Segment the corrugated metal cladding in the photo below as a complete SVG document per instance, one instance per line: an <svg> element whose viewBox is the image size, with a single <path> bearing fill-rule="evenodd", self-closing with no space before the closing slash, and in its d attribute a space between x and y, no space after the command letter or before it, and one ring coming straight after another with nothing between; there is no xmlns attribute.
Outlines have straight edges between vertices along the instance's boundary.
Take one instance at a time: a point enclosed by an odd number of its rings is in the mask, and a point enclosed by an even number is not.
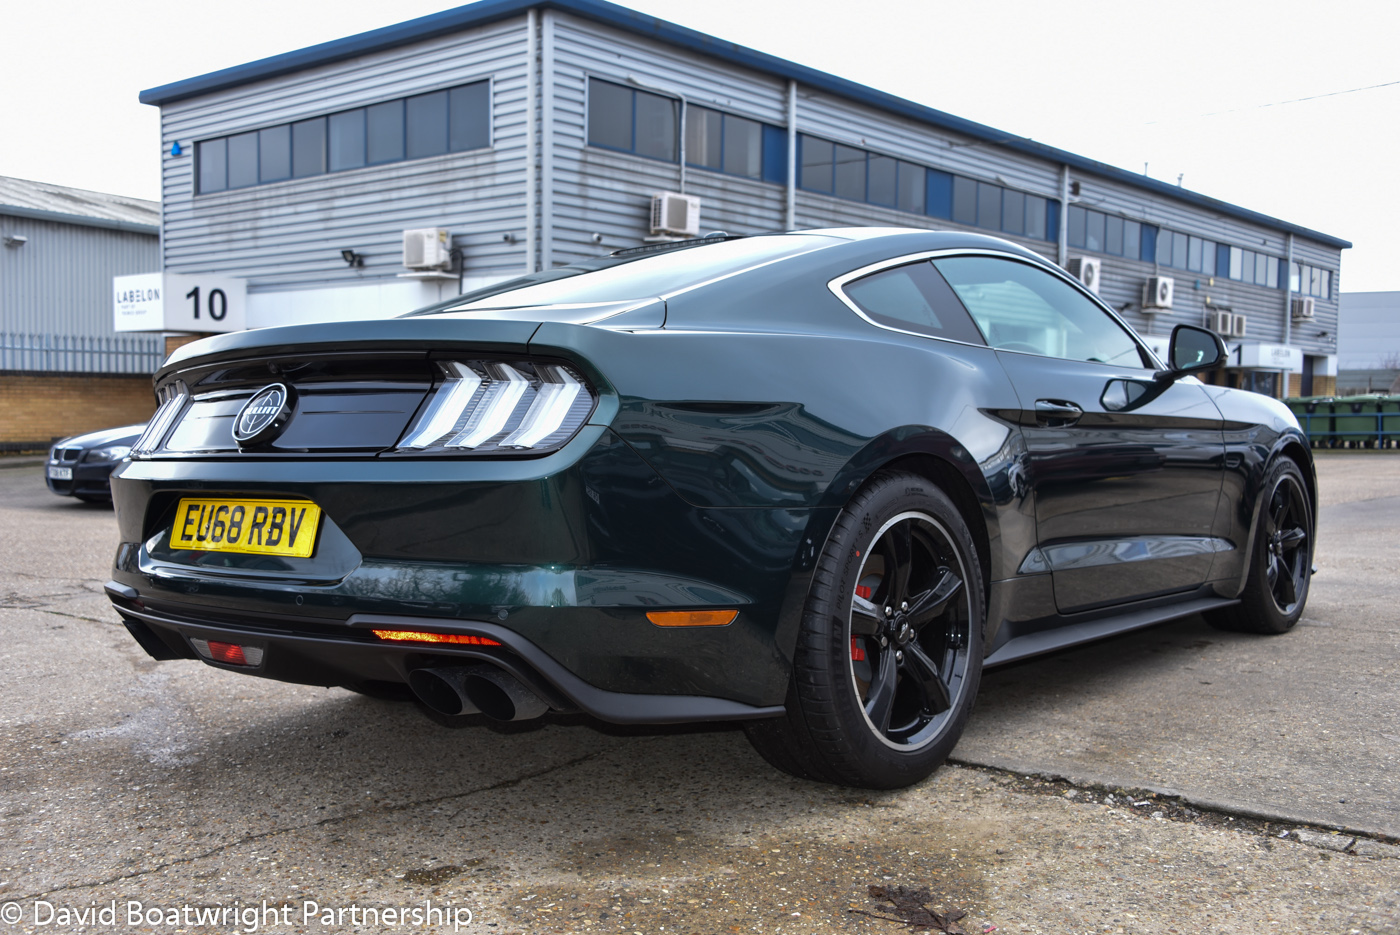
<svg viewBox="0 0 1400 935"><path fill-rule="evenodd" d="M446 227L463 250L467 276L516 275L525 268L526 19L521 17L347 61L173 103L162 108L166 269L177 272L224 272L249 278L251 292L321 284L343 286L403 273L401 231L408 228ZM492 81L492 148L338 172L207 195L194 193L194 141L293 121L483 79ZM366 258L363 269L348 270L339 250L352 249ZM188 155L169 156L170 144L178 140Z"/></svg>
<svg viewBox="0 0 1400 935"><path fill-rule="evenodd" d="M0 236L27 237L23 246L0 246L0 333L100 337L114 335L112 277L160 270L159 236L87 226L78 218L74 224L6 215L0 205Z"/></svg>
<svg viewBox="0 0 1400 935"><path fill-rule="evenodd" d="M786 83L604 26L551 12L546 14L545 29L552 33L553 159L553 263L601 252L592 235L601 234L604 249L635 245L647 234L651 194L679 190L680 165L586 146L587 79L595 77L683 96L689 102L779 126L786 125ZM784 226L786 198L784 187L688 166L685 171L687 193L702 197L701 224L704 229L743 233L778 230Z"/></svg>
<svg viewBox="0 0 1400 935"><path fill-rule="evenodd" d="M683 97L689 102L781 127L788 125L789 83L780 73L763 71L761 62L707 54L702 44L675 42L547 5L535 9L536 35L528 38L524 9L498 21L167 103L162 110L165 145L198 141L485 78L492 80L493 148L206 195L191 193L193 158L165 156L165 265L175 271L217 271L248 277L253 292L388 280L400 272L400 230L413 227L446 226L466 249L466 275L473 277L515 274L531 262L555 265L637 244L647 236L650 198L657 191L681 189L702 199L701 228L747 234L786 227L787 187L589 146L586 137L590 76ZM1063 159L1076 164L1069 177L1080 185L1071 203L1280 258L1287 253L1287 224L1275 227L1230 205L1213 206L1187 191L1178 198L1150 180L1140 188L1115 169L1096 176L1087 160L1062 153L1045 157L942 126L853 99L815 79L797 88L797 130L948 172L1059 200ZM1287 292L1070 248L1070 255L1094 255L1102 262L1102 297L1145 334L1166 335L1176 323L1203 324L1208 310L1224 308L1247 317L1249 340L1291 343L1311 353L1332 353L1336 300L1318 300L1312 322L1288 322ZM796 227L880 225L979 230L938 219L798 190L795 205ZM1175 308L1150 315L1141 308L1142 285L1159 272L1176 281ZM1296 260L1337 272L1339 248L1299 236L1293 244ZM526 258L527 200L538 198L539 254ZM525 125L531 70L536 70L537 139L532 141ZM1059 258L1056 242L1008 237L1052 260ZM367 256L363 270L347 270L338 253L347 247ZM534 141L536 191L526 196L526 160ZM527 62L531 37L539 55Z"/></svg>

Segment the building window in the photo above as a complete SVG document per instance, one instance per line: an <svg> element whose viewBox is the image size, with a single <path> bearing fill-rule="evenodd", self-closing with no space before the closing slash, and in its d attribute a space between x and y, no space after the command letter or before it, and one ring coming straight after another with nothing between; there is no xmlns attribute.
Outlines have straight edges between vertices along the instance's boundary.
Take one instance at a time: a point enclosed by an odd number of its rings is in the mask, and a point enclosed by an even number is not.
<svg viewBox="0 0 1400 935"><path fill-rule="evenodd" d="M811 191L1005 233L1053 241L1058 237L1058 203L1039 196L960 176L801 133L798 138L799 188Z"/></svg>
<svg viewBox="0 0 1400 935"><path fill-rule="evenodd" d="M1200 272L1271 288L1279 288L1280 265L1283 261L1273 256L1225 244L1214 244L1215 266L1213 270L1203 268Z"/></svg>
<svg viewBox="0 0 1400 935"><path fill-rule="evenodd" d="M786 180L786 131L757 121L721 112L698 105L687 105L685 111L685 147L687 164L728 174L783 184Z"/></svg>
<svg viewBox="0 0 1400 935"><path fill-rule="evenodd" d="M1069 208L1068 239L1070 247L1153 262L1162 267L1178 269L1207 276L1217 276L1273 288L1279 285L1280 259L1268 255L1119 217L1073 205Z"/></svg>
<svg viewBox="0 0 1400 935"><path fill-rule="evenodd" d="M1333 289L1334 277L1332 271L1294 262L1290 274L1290 288L1296 293L1329 300L1334 298Z"/></svg>
<svg viewBox="0 0 1400 935"><path fill-rule="evenodd" d="M1067 223L1068 243L1070 247L1150 262L1162 262L1159 253L1165 253L1169 258L1176 246L1170 232L1162 231L1159 238L1157 228L1137 221L1074 205L1070 205Z"/></svg>
<svg viewBox="0 0 1400 935"><path fill-rule="evenodd" d="M679 103L676 99L595 79L589 80L588 144L673 162L678 160Z"/></svg>
<svg viewBox="0 0 1400 935"><path fill-rule="evenodd" d="M199 193L210 193L376 165L484 148L490 145L490 82L480 81L471 84L239 134L196 143L196 176Z"/></svg>

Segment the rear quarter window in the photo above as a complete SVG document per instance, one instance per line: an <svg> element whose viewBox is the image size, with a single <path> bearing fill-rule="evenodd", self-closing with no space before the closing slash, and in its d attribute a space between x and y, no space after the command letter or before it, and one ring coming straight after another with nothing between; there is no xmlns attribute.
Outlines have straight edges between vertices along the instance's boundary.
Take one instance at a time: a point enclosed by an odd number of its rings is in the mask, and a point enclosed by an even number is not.
<svg viewBox="0 0 1400 935"><path fill-rule="evenodd" d="M878 324L914 333L978 344L983 343L981 334L942 276L925 260L880 271L846 283L843 288L845 295L870 319Z"/></svg>

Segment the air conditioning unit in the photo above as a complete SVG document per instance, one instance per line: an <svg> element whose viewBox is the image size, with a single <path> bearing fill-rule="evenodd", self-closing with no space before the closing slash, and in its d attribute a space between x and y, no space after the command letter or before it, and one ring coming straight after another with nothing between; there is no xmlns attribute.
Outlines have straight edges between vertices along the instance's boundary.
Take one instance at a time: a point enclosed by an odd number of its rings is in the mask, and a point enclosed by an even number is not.
<svg viewBox="0 0 1400 935"><path fill-rule="evenodd" d="M1243 338L1247 336L1247 316L1240 314L1234 314L1231 330L1229 334L1234 337Z"/></svg>
<svg viewBox="0 0 1400 935"><path fill-rule="evenodd" d="M1208 329L1222 336L1229 336L1233 334L1235 316L1230 311L1207 311L1206 316L1206 325Z"/></svg>
<svg viewBox="0 0 1400 935"><path fill-rule="evenodd" d="M1301 296L1297 296L1292 299L1292 304L1291 311L1293 319L1298 320L1306 320L1314 318L1315 310L1315 300L1313 297Z"/></svg>
<svg viewBox="0 0 1400 935"><path fill-rule="evenodd" d="M410 270L448 270L452 264L449 232L443 228L403 230L403 265Z"/></svg>
<svg viewBox="0 0 1400 935"><path fill-rule="evenodd" d="M1143 286L1142 303L1143 310L1148 312L1161 309L1170 309L1173 303L1174 279L1170 277L1160 276L1154 276L1147 279Z"/></svg>
<svg viewBox="0 0 1400 935"><path fill-rule="evenodd" d="M1071 257L1068 262L1067 271L1091 291L1098 293L1099 289L1101 268L1099 259L1090 257Z"/></svg>
<svg viewBox="0 0 1400 935"><path fill-rule="evenodd" d="M650 230L652 235L695 237L699 235L701 199L697 197L673 192L662 192L654 195L651 202Z"/></svg>

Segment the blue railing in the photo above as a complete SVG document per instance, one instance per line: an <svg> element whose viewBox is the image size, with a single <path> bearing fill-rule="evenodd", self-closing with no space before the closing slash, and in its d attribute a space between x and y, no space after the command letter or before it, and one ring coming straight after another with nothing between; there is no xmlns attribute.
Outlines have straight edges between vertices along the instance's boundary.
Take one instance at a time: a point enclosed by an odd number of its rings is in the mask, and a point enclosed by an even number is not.
<svg viewBox="0 0 1400 935"><path fill-rule="evenodd" d="M90 373L152 374L159 367L164 356L163 340L159 334L139 334L108 336L91 336L48 334L21 334L0 332L0 371Z"/></svg>

